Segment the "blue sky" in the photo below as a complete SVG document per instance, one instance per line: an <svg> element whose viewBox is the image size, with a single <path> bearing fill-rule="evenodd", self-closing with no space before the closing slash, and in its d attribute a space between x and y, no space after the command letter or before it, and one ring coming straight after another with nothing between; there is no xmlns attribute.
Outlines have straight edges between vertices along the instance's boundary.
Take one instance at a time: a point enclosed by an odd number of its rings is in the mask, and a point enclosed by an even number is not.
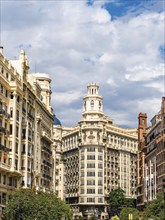
<svg viewBox="0 0 165 220"><path fill-rule="evenodd" d="M136 127L139 112L147 112L149 121L159 110L164 89L163 79L164 69L164 53L165 49L164 34L164 10L163 1L141 0L125 0L79 1L75 0L67 1L20 1L16 0L8 1L1 0L1 23L2 29L1 33L2 43L4 47L4 53L7 58L12 60L18 57L21 49L25 49L28 58L30 63L30 74L35 71L49 73L52 79L52 103L54 112L61 121L63 125L76 125L81 118L83 102L82 99L86 92L86 87L89 82L97 82L100 86L100 93L103 97L104 111L105 115L111 116L116 124L127 127Z"/></svg>

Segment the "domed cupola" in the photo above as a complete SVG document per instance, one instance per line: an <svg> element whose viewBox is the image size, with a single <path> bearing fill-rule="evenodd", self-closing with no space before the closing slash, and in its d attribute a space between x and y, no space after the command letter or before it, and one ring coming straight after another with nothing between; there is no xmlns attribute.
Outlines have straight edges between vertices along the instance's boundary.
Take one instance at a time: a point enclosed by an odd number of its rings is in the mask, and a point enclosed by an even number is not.
<svg viewBox="0 0 165 220"><path fill-rule="evenodd" d="M58 126L62 126L60 121L54 114L54 118L53 125Z"/></svg>
<svg viewBox="0 0 165 220"><path fill-rule="evenodd" d="M83 98L84 104L83 108L83 112L82 114L84 118L99 118L104 115L103 113L102 96L100 96L98 92L99 88L99 85L95 83L89 83L87 87L87 95Z"/></svg>

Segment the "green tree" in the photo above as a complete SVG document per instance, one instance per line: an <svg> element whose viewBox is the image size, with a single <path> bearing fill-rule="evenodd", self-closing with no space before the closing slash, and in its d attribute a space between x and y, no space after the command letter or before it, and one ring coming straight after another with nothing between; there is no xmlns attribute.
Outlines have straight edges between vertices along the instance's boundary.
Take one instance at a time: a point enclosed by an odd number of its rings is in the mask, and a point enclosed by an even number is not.
<svg viewBox="0 0 165 220"><path fill-rule="evenodd" d="M109 195L109 211L111 216L115 216L116 214L118 217L121 209L125 204L125 191L120 188L117 189L112 191L111 191Z"/></svg>
<svg viewBox="0 0 165 220"><path fill-rule="evenodd" d="M50 192L37 191L26 189L20 189L22 190L15 191L9 195L9 199L4 214L6 220L11 220L15 219L24 220L46 220L44 219L51 220L59 220L64 217L67 217L68 219L72 219L72 213L70 207L57 197L54 193Z"/></svg>
<svg viewBox="0 0 165 220"><path fill-rule="evenodd" d="M132 214L134 220L138 220L139 218L139 211L135 208L125 207L121 210L120 215L120 220L128 220L129 213L130 214Z"/></svg>
<svg viewBox="0 0 165 220"><path fill-rule="evenodd" d="M163 193L161 192L157 194L157 198L154 200L148 203L144 211L143 216L143 217L145 220L149 218L153 218L155 220L164 220L164 204Z"/></svg>
<svg viewBox="0 0 165 220"><path fill-rule="evenodd" d="M97 219L94 214L90 216L89 220L97 220Z"/></svg>
<svg viewBox="0 0 165 220"><path fill-rule="evenodd" d="M111 216L111 220L120 220L118 216L116 215L112 217Z"/></svg>

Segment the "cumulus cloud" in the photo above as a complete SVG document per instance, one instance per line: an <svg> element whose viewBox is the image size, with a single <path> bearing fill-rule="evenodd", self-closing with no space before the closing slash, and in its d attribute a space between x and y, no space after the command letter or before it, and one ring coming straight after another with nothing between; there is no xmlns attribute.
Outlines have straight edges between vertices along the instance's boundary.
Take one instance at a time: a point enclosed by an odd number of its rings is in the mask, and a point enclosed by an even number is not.
<svg viewBox="0 0 165 220"><path fill-rule="evenodd" d="M70 111L72 115L77 114L81 117L82 101L83 96L86 95L86 85L90 82L98 82L100 85L100 93L104 99L104 110L106 114L114 113L114 120L119 124L128 124L128 126L136 126L136 117L139 111L147 111L145 102L139 102L140 99L149 100L155 99L161 102L162 88L162 78L164 67L163 61L160 52L160 48L164 43L164 27L164 11L160 10L160 6L156 10L150 6L139 6L137 13L134 7L125 12L123 16L118 16L113 20L113 11L109 9L113 3L118 6L124 5L123 1L108 1L47 1L46 5L44 1L15 1L14 5L11 1L2 1L2 41L4 48L4 53L8 59L12 59L19 55L20 49L25 49L30 63L30 72L45 72L50 74L52 79L52 88L53 92L52 103L56 115L67 125L73 125L77 123L77 118L71 117L70 119L65 112ZM159 103L155 101L155 108L159 111ZM155 113L155 109L150 109L150 115ZM129 117L126 117L125 111L128 113Z"/></svg>

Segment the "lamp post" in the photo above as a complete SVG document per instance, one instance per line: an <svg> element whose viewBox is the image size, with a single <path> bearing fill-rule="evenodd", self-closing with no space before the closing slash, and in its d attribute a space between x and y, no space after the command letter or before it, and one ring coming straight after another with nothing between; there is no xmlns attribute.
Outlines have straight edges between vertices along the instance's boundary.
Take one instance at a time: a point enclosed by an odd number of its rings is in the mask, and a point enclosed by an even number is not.
<svg viewBox="0 0 165 220"><path fill-rule="evenodd" d="M162 186L163 190L164 202L164 220L165 220L165 178L161 181L163 181L163 188Z"/></svg>

